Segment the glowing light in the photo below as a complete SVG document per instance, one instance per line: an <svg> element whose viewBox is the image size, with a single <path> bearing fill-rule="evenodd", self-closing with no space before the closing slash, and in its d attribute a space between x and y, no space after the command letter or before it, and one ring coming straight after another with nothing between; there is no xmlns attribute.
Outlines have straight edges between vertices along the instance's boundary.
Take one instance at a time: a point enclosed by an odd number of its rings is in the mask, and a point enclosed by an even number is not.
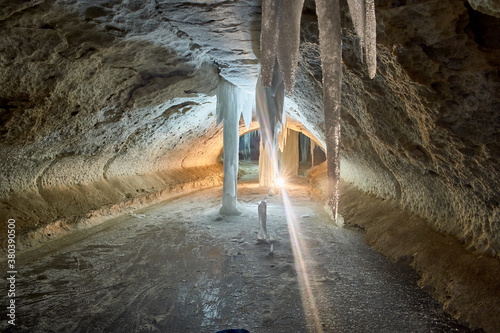
<svg viewBox="0 0 500 333"><path fill-rule="evenodd" d="M279 187L284 187L285 183L284 179L282 177L278 177L276 180L276 185Z"/></svg>

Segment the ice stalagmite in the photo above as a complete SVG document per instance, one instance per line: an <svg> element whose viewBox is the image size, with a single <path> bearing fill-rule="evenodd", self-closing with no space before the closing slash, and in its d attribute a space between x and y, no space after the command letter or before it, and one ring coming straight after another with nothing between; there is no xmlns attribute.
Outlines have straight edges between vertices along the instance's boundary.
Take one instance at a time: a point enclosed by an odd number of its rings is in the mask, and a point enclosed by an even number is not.
<svg viewBox="0 0 500 333"><path fill-rule="evenodd" d="M322 64L323 80L323 99L325 118L325 133L327 149L327 155L329 187L329 204L332 208L333 217L337 219L339 194L340 172L340 122L341 110L342 54L340 16L340 9L338 0L316 0L316 5L318 20L320 43L320 52Z"/></svg>
<svg viewBox="0 0 500 333"><path fill-rule="evenodd" d="M226 215L239 215L240 213L237 209L237 180L239 156L239 123L240 115L250 112L250 119L253 104L251 97L240 89L225 80L220 78L217 90L217 104L216 108L217 120L217 126L223 121L223 141L224 157L223 166L224 172L222 206L219 213Z"/></svg>
<svg viewBox="0 0 500 333"><path fill-rule="evenodd" d="M364 35L365 35L365 42L366 62L368 66L369 76L372 80L375 76L376 72L376 21L374 0L365 0L365 8L366 10L365 15L365 19L366 23Z"/></svg>

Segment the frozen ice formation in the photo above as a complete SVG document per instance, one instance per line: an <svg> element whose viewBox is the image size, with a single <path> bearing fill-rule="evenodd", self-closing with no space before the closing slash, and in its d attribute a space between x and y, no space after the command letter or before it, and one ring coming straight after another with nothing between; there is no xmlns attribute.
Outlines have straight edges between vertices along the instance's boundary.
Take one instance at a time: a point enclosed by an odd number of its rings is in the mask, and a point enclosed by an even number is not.
<svg viewBox="0 0 500 333"><path fill-rule="evenodd" d="M302 162L306 162L308 157L310 148L310 144L311 140L307 136L302 134L303 133L299 133L299 143L301 159L300 161Z"/></svg>
<svg viewBox="0 0 500 333"><path fill-rule="evenodd" d="M267 228L266 224L267 216L266 217L267 211L267 204L265 200L263 200L259 203L258 207L259 223L259 232L257 238L260 241L265 241L267 238Z"/></svg>
<svg viewBox="0 0 500 333"><path fill-rule="evenodd" d="M251 123L253 104L253 97L234 85L221 78L220 78L217 90L217 104L216 108L217 126L223 121L223 161L224 176L223 183L223 191L222 206L219 212L224 215L239 215L240 213L237 208L237 180L239 157L239 119L242 114L247 128Z"/></svg>
<svg viewBox="0 0 500 333"><path fill-rule="evenodd" d="M298 175L299 159L298 134L299 133L288 128L285 128L282 132L287 134L286 135L281 151L282 151L282 156L280 166L280 174L282 178L294 177Z"/></svg>
<svg viewBox="0 0 500 333"><path fill-rule="evenodd" d="M318 20L323 79L323 100L325 119L325 132L327 148L328 176L330 185L329 196L329 204L332 208L334 219L338 215L338 192L340 177L340 120L342 76L342 53L340 4L338 0L316 0L316 8ZM279 70L283 78L284 87L288 95L292 93L295 80L295 76L298 60L298 51L300 40L300 21L304 0L291 0L284 4L282 0L263 0L262 7L261 56L261 77L257 85L258 91L261 83L266 87L273 86L276 69L275 62L277 58ZM355 30L360 38L360 48L365 47L365 56L370 79L374 77L376 72L376 22L374 0L348 0L348 4ZM275 125L275 116L271 114L263 115L264 120L259 120L260 125L267 123L271 125Z"/></svg>

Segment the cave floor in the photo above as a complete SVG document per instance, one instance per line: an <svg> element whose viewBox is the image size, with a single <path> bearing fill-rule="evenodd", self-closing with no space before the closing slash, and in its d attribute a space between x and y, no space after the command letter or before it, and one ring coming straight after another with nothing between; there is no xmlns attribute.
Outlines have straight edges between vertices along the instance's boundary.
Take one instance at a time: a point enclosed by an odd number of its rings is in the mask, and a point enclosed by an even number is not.
<svg viewBox="0 0 500 333"><path fill-rule="evenodd" d="M333 226L322 207L308 197L309 185L300 177L287 190L287 195L268 196L267 191L248 181L239 185L239 193L242 215L235 217L223 217L218 214L222 189L218 187L197 191L105 222L92 228L80 230L37 249L19 254L16 307L17 326L8 326L4 319L1 324L1 332L211 332L231 328L244 328L254 332L470 332L442 311L440 305L417 286L417 274L406 265L392 262L365 245L361 231ZM272 255L269 243L258 243L256 239L258 228L257 203L266 198L268 205L268 232L275 240ZM286 196L292 205L287 219L283 202Z"/></svg>

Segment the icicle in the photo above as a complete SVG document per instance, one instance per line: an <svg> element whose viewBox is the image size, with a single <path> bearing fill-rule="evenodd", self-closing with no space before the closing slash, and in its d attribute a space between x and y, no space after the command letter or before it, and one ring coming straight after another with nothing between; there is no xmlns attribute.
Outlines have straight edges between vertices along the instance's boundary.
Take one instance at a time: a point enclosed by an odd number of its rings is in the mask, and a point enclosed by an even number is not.
<svg viewBox="0 0 500 333"><path fill-rule="evenodd" d="M339 154L340 138L341 89L342 75L342 65L341 60L342 54L340 16L340 9L338 1L324 0L316 0L316 6L318 19L320 43L320 51L322 64L323 80L323 99L325 118L325 133L327 149L328 175L330 187L329 192L329 204L332 208L333 217L337 219L340 176L340 158Z"/></svg>
<svg viewBox="0 0 500 333"><path fill-rule="evenodd" d="M281 10L282 6L282 0L263 0L262 3L261 40L260 47L261 70L260 76L263 86L267 87L271 85L273 76L273 71L275 66L280 27Z"/></svg>
<svg viewBox="0 0 500 333"><path fill-rule="evenodd" d="M374 0L365 0L365 10L366 8L365 20L366 24L365 29L365 43L366 61L368 66L369 76L372 80L375 76L376 72L376 63L377 65L376 56L376 20L375 11Z"/></svg>
<svg viewBox="0 0 500 333"><path fill-rule="evenodd" d="M281 19L279 22L279 34L277 50L278 61L284 84L285 89L288 95L292 94L295 82L296 71L298 64L298 59L300 39L300 24L304 0L288 0L282 8Z"/></svg>
<svg viewBox="0 0 500 333"><path fill-rule="evenodd" d="M360 47L361 59L363 59L363 48L365 44L365 25L366 27L365 18L366 13L365 8L365 0L348 0L349 11L351 16L354 27L356 33L360 39Z"/></svg>
<svg viewBox="0 0 500 333"><path fill-rule="evenodd" d="M262 86L260 76L256 85L256 103L255 105L257 120L260 126L261 132L261 137L264 143L264 150L267 146L274 147L276 142L276 136L281 130L282 125L286 119L283 115L284 111L283 107L284 103L284 87L279 72L273 81L273 87L266 87ZM277 65L274 69L277 70ZM273 89L275 93L273 96Z"/></svg>

